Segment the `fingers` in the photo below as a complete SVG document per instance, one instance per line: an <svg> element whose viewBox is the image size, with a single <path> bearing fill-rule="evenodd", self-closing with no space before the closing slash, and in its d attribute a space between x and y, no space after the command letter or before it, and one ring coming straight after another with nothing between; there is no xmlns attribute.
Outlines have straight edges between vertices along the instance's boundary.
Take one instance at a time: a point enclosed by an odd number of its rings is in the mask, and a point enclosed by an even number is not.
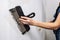
<svg viewBox="0 0 60 40"><path fill-rule="evenodd" d="M28 17L24 17L22 15L20 19L19 17L19 20L25 22L29 22L29 18Z"/></svg>
<svg viewBox="0 0 60 40"><path fill-rule="evenodd" d="M18 19L24 24L30 24L28 25L32 24L32 19L27 17L21 16L22 17Z"/></svg>
<svg viewBox="0 0 60 40"><path fill-rule="evenodd" d="M29 20L21 19L22 18L18 19L24 24L29 24L30 21Z"/></svg>
<svg viewBox="0 0 60 40"><path fill-rule="evenodd" d="M25 19L26 20L30 19L30 18L23 16L21 16L21 19Z"/></svg>
<svg viewBox="0 0 60 40"><path fill-rule="evenodd" d="M19 19L20 21L25 22L29 22L29 20Z"/></svg>

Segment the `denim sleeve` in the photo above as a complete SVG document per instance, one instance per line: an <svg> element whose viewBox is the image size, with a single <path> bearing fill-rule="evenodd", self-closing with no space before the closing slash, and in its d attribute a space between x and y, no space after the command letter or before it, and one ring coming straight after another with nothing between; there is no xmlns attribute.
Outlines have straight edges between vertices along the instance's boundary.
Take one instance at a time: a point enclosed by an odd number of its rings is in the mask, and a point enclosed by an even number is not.
<svg viewBox="0 0 60 40"><path fill-rule="evenodd" d="M60 11L60 5L56 10L56 12L54 16L55 20L56 19Z"/></svg>
<svg viewBox="0 0 60 40"><path fill-rule="evenodd" d="M60 12L60 8L59 7L58 14Z"/></svg>

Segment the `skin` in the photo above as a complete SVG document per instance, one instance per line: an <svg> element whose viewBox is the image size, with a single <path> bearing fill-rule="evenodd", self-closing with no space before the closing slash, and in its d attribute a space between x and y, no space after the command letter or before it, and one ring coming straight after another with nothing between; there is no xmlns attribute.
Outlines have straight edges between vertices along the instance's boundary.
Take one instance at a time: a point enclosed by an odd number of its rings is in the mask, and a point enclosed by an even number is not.
<svg viewBox="0 0 60 40"><path fill-rule="evenodd" d="M44 28L48 29L57 30L60 26L60 12L55 22L45 22L37 21L27 17L22 16L22 17L18 19L24 24L32 25L35 26Z"/></svg>
<svg viewBox="0 0 60 40"><path fill-rule="evenodd" d="M60 12L55 22L45 22L37 21L27 17L21 16L21 18L19 18L19 22L20 21L24 24L32 25L35 26L44 28L48 29L57 30L60 26ZM59 4L60 6L60 1Z"/></svg>

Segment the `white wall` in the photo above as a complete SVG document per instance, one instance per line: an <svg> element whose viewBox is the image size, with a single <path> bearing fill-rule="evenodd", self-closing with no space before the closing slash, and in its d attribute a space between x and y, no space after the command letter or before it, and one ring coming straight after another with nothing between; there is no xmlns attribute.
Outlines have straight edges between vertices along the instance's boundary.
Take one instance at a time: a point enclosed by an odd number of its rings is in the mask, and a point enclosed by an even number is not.
<svg viewBox="0 0 60 40"><path fill-rule="evenodd" d="M53 20L55 18L53 17L56 11L56 9L59 3L58 4L59 0L52 0L52 3L51 0L46 0L46 20L49 21ZM48 16L47 17L47 15L48 15Z"/></svg>
<svg viewBox="0 0 60 40"><path fill-rule="evenodd" d="M8 1L6 0L0 0L0 40L9 40L9 25L6 18L7 18L8 12L7 14L8 7L8 3L7 5Z"/></svg>
<svg viewBox="0 0 60 40"><path fill-rule="evenodd" d="M26 15L32 12L35 12L36 14L36 15L33 19L40 21L42 21L42 7L41 0L1 0L0 3L1 7L0 5L0 40L45 40L45 30L41 28L40 32L39 29L40 28L38 28L34 26L35 27L31 26L30 28L31 28L29 32L28 32L24 35L21 34L20 30L19 30L15 21L9 11L9 9L10 9L18 5L22 6L22 8L25 14Z"/></svg>
<svg viewBox="0 0 60 40"><path fill-rule="evenodd" d="M45 11L46 17L46 21L50 21L54 19L54 17L53 17L56 11L56 9L60 1L58 0L45 0L43 1L44 3ZM46 40L55 40L55 35L54 35L52 30L46 30Z"/></svg>
<svg viewBox="0 0 60 40"><path fill-rule="evenodd" d="M12 8L18 5L22 6L22 8L25 14L26 15L32 12L35 12L36 14L36 15L33 19L40 21L45 21L49 21L53 19L53 16L58 5L59 0L51 0L53 1L49 0L1 0L0 3L1 7L0 5L0 40L45 40L45 36L46 38L46 40L55 40L55 38L53 32L50 30L46 30L46 31L45 33L45 29L42 29L41 27L41 30L39 31L40 28L34 27L36 26L32 27L34 26L29 27L31 28L29 32L28 32L24 35L23 36L18 28L16 23L12 17L12 16L8 10L11 8ZM47 20L45 20L45 19L46 19ZM46 32L46 35L45 34Z"/></svg>

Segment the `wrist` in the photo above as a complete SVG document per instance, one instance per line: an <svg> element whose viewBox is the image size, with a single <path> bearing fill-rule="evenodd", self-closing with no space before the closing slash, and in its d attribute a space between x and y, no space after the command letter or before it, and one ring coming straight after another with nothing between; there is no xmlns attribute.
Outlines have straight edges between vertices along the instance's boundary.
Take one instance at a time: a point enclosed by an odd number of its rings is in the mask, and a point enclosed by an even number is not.
<svg viewBox="0 0 60 40"><path fill-rule="evenodd" d="M38 21L34 20L32 22L33 26L38 26Z"/></svg>

